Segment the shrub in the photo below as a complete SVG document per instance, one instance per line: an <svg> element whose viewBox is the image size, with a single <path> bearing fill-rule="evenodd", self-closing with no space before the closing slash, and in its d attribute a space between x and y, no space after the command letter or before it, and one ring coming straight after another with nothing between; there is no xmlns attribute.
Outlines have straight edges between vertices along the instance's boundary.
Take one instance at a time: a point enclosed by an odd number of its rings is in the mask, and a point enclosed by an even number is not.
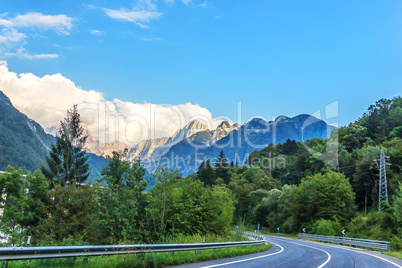
<svg viewBox="0 0 402 268"><path fill-rule="evenodd" d="M313 233L318 235L337 236L341 234L342 227L340 223L338 221L334 221L330 220L320 219L321 220L317 220L313 225Z"/></svg>

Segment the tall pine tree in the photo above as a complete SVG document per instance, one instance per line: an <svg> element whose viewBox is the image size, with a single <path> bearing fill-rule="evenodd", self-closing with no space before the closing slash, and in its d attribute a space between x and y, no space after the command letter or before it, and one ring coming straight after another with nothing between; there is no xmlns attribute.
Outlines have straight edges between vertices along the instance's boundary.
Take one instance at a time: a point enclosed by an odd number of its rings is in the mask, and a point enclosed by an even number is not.
<svg viewBox="0 0 402 268"><path fill-rule="evenodd" d="M222 149L215 163L215 173L217 178L221 178L223 179L225 184L228 184L230 181L229 164L227 159Z"/></svg>
<svg viewBox="0 0 402 268"><path fill-rule="evenodd" d="M210 186L214 184L216 179L215 171L211 165L210 161L208 158L205 162L204 160L203 162L200 166L197 172L198 179L203 182L205 186Z"/></svg>
<svg viewBox="0 0 402 268"><path fill-rule="evenodd" d="M77 109L77 105L74 105L73 108L67 111L67 115L61 123L59 134L56 139L56 143L51 145L51 149L48 156L46 158L47 167L42 166L41 170L45 177L49 180L52 187L53 187L56 181L63 185L66 183L82 183L89 177L90 169L88 158L85 154L85 144L88 136L84 135L84 131L81 125L80 115Z"/></svg>

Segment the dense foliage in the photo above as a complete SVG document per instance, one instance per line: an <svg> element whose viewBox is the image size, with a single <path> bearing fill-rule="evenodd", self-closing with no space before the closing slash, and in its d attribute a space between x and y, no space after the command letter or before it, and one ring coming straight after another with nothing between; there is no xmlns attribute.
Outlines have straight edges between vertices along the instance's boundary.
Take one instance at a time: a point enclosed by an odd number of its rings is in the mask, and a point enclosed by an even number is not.
<svg viewBox="0 0 402 268"><path fill-rule="evenodd" d="M279 226L286 231L296 232L305 227L308 232L331 235L340 235L340 230L346 229L349 236L387 240L392 240L394 248L401 248L402 223L400 215L401 207L402 149L402 100L400 96L391 100L381 99L371 106L363 117L348 126L334 131L329 139L324 140L316 138L305 142L297 142L289 140L282 144L269 146L262 150L252 153L249 157L249 163L257 163L253 165L263 170L283 187L267 191L257 204L249 210L251 222L259 221L273 231ZM389 203L384 205L389 208L381 212L377 212L378 200L379 168L376 161L380 155L381 147L389 157L387 171ZM254 198L249 196L249 202Z"/></svg>
<svg viewBox="0 0 402 268"><path fill-rule="evenodd" d="M27 235L33 235L33 242L37 244L57 244L70 239L79 243L132 243L163 241L168 237L180 235L207 234L227 235L232 223L260 224L274 232L278 226L285 232L300 232L304 227L309 233L339 235L341 230L346 229L348 236L387 240L391 240L394 248L402 248L402 183L402 101L400 97L390 100L381 100L369 108L362 118L346 127L335 130L327 140L317 138L303 142L287 141L281 144L271 145L250 155L246 165L230 163L222 150L214 162L206 159L199 167L198 172L184 178L176 171L162 167L151 175L158 181L151 190L147 191L146 171L140 162L127 162L124 154L114 153L95 184L87 185L77 184L80 172L73 173L63 165L65 150L56 143L52 148L48 161L52 161L51 176L45 170L45 176L38 171L22 179L22 171L9 167L6 173L0 175L0 204L4 211L1 217L0 232L10 236L9 243L19 245L25 243ZM380 155L381 147L389 157L387 170L389 201L382 212L377 211L379 171L375 161ZM80 159L84 147L73 142L67 144L78 151L67 151L69 159ZM52 157L53 152L60 158ZM74 128L74 124L64 130Z"/></svg>

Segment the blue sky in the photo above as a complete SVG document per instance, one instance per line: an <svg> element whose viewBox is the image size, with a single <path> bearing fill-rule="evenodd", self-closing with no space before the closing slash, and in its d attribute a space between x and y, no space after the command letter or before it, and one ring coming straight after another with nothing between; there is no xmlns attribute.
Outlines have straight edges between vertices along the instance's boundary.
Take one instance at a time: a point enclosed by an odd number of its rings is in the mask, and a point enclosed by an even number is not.
<svg viewBox="0 0 402 268"><path fill-rule="evenodd" d="M242 102L242 123L253 116L271 117L282 115L292 116L303 113L312 113L335 101L339 101L339 117L335 120L342 126L360 117L370 105L380 98L392 98L402 93L402 1L270 1L266 0L232 1L195 0L145 1L65 1L25 1L2 1L0 7L0 60L6 61L10 72L21 73L31 73L38 77L60 73L85 91L94 90L102 93L106 101L115 99L135 103L169 103L175 105L187 103L198 104L211 112L213 117L225 115L237 121L237 102Z"/></svg>

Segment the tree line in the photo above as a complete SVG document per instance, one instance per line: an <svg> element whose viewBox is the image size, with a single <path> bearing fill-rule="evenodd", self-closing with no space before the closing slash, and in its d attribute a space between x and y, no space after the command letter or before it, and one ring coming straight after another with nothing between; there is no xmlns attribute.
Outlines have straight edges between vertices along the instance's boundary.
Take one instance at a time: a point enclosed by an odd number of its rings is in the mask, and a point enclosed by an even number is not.
<svg viewBox="0 0 402 268"><path fill-rule="evenodd" d="M46 159L47 165L23 178L22 169L16 170L10 165L0 177L0 208L4 210L1 217L0 230L10 245L25 245L28 236L32 236L32 243L37 245L84 244L150 243L162 240L171 235L186 234L211 234L228 235L233 219L234 208L230 193L225 187L217 186L207 188L198 180L193 180L181 177L177 170L168 170L163 166L152 175L159 181L149 192L144 192L148 182L144 180L145 170L139 161L130 162L126 161L126 152L115 152L107 159L108 165L101 171L101 177L94 184L83 184L89 175L90 166L85 151L85 142L87 138L83 133L77 107L74 106L61 123L59 134Z"/></svg>
<svg viewBox="0 0 402 268"><path fill-rule="evenodd" d="M248 166L229 163L222 151L215 164L208 160L203 162L197 173L188 176L203 182L205 186L222 185L231 191L235 205L234 220L254 225L259 222L266 228L274 232L279 228L285 232L298 233L304 228L310 233L329 235L341 235L341 230L345 229L350 236L392 241L393 248L402 249L402 220L401 215L402 205L402 98L398 97L390 100L382 99L371 105L361 118L345 127L334 130L328 139L315 138L305 142L290 140L278 145L270 145L262 150L253 152L247 159ZM375 160L380 157L381 147L389 157L387 172L389 202L384 204L385 208L382 212L377 211L378 204L379 168ZM275 159L280 159L281 165L275 165Z"/></svg>
<svg viewBox="0 0 402 268"><path fill-rule="evenodd" d="M305 227L309 233L339 235L342 229L346 229L348 236L386 240L391 240L393 247L402 248L402 186L401 182L402 158L402 101L399 97L391 100L380 99L357 121L334 131L328 139L316 138L305 142L287 141L283 144L271 145L250 155L249 159L258 159L247 164L230 162L222 151L215 162L206 159L195 173L183 178L177 170L168 170L163 166L151 175L159 182L148 192L144 191L148 183L144 178L145 170L139 161L129 162L125 160L125 153L114 152L96 183L89 185L83 185L89 168L86 158L81 152L85 150L85 138L80 128L80 122L76 107L69 111L61 125L60 134L46 159L47 166L32 174L28 174L24 181L21 177L22 171L8 167L7 173L0 175L1 204L4 211L1 221L1 232L11 236L10 243L21 244L27 235L33 235L34 243L59 243L68 238L79 243L105 244L131 242L155 242L173 234L227 234L232 224L242 222L253 225L259 222L266 228L273 231L279 226L283 232L299 232ZM380 154L382 147L389 156L390 165L387 169L390 199L382 212L376 211L378 196L378 168L374 161ZM282 157L284 165L265 165L264 160L270 160ZM335 151L337 158L324 161L322 156Z"/></svg>

